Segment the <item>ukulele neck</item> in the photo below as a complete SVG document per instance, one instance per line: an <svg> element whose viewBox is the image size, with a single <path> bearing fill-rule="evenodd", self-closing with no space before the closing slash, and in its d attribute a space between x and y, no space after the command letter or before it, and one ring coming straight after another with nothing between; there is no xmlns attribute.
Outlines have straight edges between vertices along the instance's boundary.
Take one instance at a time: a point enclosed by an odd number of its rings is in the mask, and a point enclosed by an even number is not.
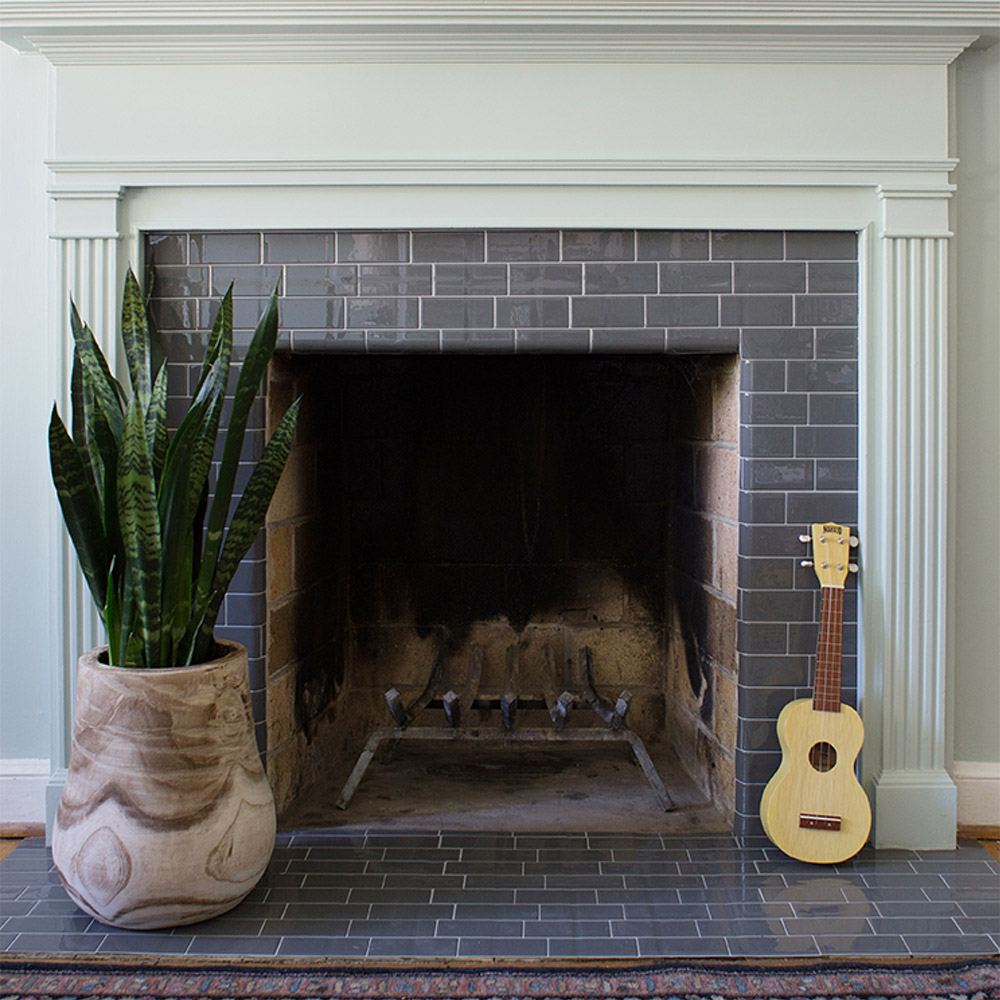
<svg viewBox="0 0 1000 1000"><path fill-rule="evenodd" d="M815 711L839 712L841 705L841 680L843 605L844 587L822 586L822 604L817 654L816 676L812 704Z"/></svg>

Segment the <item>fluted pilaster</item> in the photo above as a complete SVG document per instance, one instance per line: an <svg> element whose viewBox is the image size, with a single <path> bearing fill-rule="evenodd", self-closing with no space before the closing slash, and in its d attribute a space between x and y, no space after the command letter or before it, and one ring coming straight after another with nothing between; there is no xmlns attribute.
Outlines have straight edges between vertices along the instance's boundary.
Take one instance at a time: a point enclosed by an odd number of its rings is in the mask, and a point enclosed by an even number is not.
<svg viewBox="0 0 1000 1000"><path fill-rule="evenodd" d="M875 591L865 602L866 675L873 680L869 710L877 759L873 771L876 845L943 849L954 845L956 832L956 788L947 771L950 702L948 686L948 432L947 193L883 193L885 230L880 241L877 321L869 338L868 402L871 409L866 466L867 488L866 580Z"/></svg>

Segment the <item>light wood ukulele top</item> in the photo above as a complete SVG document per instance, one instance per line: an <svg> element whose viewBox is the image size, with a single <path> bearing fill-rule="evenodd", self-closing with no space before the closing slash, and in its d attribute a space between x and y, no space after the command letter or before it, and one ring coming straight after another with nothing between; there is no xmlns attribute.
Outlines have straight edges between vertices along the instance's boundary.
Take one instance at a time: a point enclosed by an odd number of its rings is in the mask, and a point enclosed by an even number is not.
<svg viewBox="0 0 1000 1000"><path fill-rule="evenodd" d="M836 863L852 856L864 845L871 827L870 804L854 773L854 764L863 742L864 726L854 709L841 703L841 675L844 583L850 570L848 554L853 543L849 528L834 523L817 523L803 540L812 540L815 570L822 586L822 605L813 698L792 701L782 709L776 725L783 758L778 770L766 787L761 801L761 818L766 834L782 851L800 860L818 863Z"/></svg>

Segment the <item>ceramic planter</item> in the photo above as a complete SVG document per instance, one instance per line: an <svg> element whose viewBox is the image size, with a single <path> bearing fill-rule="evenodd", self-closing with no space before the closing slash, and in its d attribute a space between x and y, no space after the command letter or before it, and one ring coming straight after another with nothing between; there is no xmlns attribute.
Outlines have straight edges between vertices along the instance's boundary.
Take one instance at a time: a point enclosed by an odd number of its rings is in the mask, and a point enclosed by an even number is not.
<svg viewBox="0 0 1000 1000"><path fill-rule="evenodd" d="M219 643L224 655L210 662L189 667L157 669L111 667L99 661L104 648L93 649L80 658L71 760L52 835L53 858L67 891L80 908L108 924L134 930L190 924L225 912L241 901L261 878L272 852L276 831L274 800L254 740L245 648L234 643Z"/></svg>

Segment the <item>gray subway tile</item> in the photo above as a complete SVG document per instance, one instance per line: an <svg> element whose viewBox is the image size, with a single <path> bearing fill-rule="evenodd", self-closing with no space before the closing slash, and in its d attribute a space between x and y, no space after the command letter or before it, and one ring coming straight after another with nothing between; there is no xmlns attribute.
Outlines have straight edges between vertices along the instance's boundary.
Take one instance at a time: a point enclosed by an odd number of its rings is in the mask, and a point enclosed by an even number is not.
<svg viewBox="0 0 1000 1000"><path fill-rule="evenodd" d="M793 293L806 291L806 267L804 263L792 262L741 262L734 263L734 279L733 290L737 293Z"/></svg>
<svg viewBox="0 0 1000 1000"><path fill-rule="evenodd" d="M795 428L795 453L796 457L855 458L858 453L858 431L854 425L836 426L814 426L800 426Z"/></svg>
<svg viewBox="0 0 1000 1000"><path fill-rule="evenodd" d="M562 937L570 936L592 938L611 937L610 924L607 920L543 920L533 922L525 922L524 927L524 935L528 938L539 938Z"/></svg>
<svg viewBox="0 0 1000 1000"><path fill-rule="evenodd" d="M583 265L576 263L545 263L541 264L510 264L510 293L514 295L535 294L580 294L583 290Z"/></svg>
<svg viewBox="0 0 1000 1000"><path fill-rule="evenodd" d="M211 291L213 295L222 296L232 284L234 296L268 296L279 285L282 275L281 268L276 266L225 265L212 267Z"/></svg>
<svg viewBox="0 0 1000 1000"><path fill-rule="evenodd" d="M358 291L358 267L351 265L305 265L289 265L285 270L285 296L296 296L355 295Z"/></svg>
<svg viewBox="0 0 1000 1000"><path fill-rule="evenodd" d="M282 325L292 329L335 329L344 327L344 298L301 298L301 299L283 299L280 312ZM349 300L352 308L355 302L361 300Z"/></svg>
<svg viewBox="0 0 1000 1000"><path fill-rule="evenodd" d="M795 296L795 325L816 327L823 326L845 326L855 324L858 319L858 299L856 295L833 295L808 294Z"/></svg>
<svg viewBox="0 0 1000 1000"><path fill-rule="evenodd" d="M542 330L520 329L515 331L515 350L519 353L587 353L590 347L590 331L570 329L564 330Z"/></svg>
<svg viewBox="0 0 1000 1000"><path fill-rule="evenodd" d="M430 264L394 265L361 265L359 269L360 275L360 291L362 295L423 295L430 294L432 290L432 269ZM290 281L291 273L289 268L288 276Z"/></svg>
<svg viewBox="0 0 1000 1000"><path fill-rule="evenodd" d="M722 298L721 320L722 324L749 327L772 327L792 324L793 315L793 296L773 295L731 295Z"/></svg>
<svg viewBox="0 0 1000 1000"><path fill-rule="evenodd" d="M790 327L762 327L742 330L740 342L740 355L745 359L788 359L792 358L801 359L812 358L814 354L814 337L811 330L798 329Z"/></svg>
<svg viewBox="0 0 1000 1000"><path fill-rule="evenodd" d="M785 255L787 260L802 259L847 260L857 260L857 241L856 234L852 232L801 231L801 232L790 231L785 234L786 251Z"/></svg>
<svg viewBox="0 0 1000 1000"><path fill-rule="evenodd" d="M441 333L435 330L366 330L365 335L365 350L369 353L441 353Z"/></svg>
<svg viewBox="0 0 1000 1000"><path fill-rule="evenodd" d="M587 294L628 294L655 293L657 289L657 266L652 263L598 263L590 262L585 265L584 270L585 290Z"/></svg>
<svg viewBox="0 0 1000 1000"><path fill-rule="evenodd" d="M822 490L856 490L858 483L858 460L824 459L817 459L816 464L816 488Z"/></svg>
<svg viewBox="0 0 1000 1000"><path fill-rule="evenodd" d="M202 263L258 263L261 259L261 233L191 233L189 241L189 262L193 264Z"/></svg>
<svg viewBox="0 0 1000 1000"><path fill-rule="evenodd" d="M784 252L784 241L782 232L749 231L745 232L713 231L711 235L711 255L713 260L729 259L768 260L781 260Z"/></svg>
<svg viewBox="0 0 1000 1000"><path fill-rule="evenodd" d="M856 425L858 421L858 396L854 393L837 394L833 393L818 393L809 396L809 423L819 425Z"/></svg>
<svg viewBox="0 0 1000 1000"><path fill-rule="evenodd" d="M709 255L709 235L707 231L687 230L639 230L637 234L638 260L707 260Z"/></svg>
<svg viewBox="0 0 1000 1000"><path fill-rule="evenodd" d="M694 261L696 262L665 263L659 264L660 294L727 293L732 292L732 264L727 262Z"/></svg>
<svg viewBox="0 0 1000 1000"><path fill-rule="evenodd" d="M144 933L140 935L130 935L114 933L107 935L97 949L97 953L148 954L167 954L180 955L186 952L192 941L192 937L186 934L164 934Z"/></svg>
<svg viewBox="0 0 1000 1000"><path fill-rule="evenodd" d="M188 237L186 233L146 233L147 261L157 266L161 264L183 264L188 262Z"/></svg>
<svg viewBox="0 0 1000 1000"><path fill-rule="evenodd" d="M352 937L389 938L400 938L411 939L434 936L436 921L432 919L422 919L418 918L409 920L351 920L348 935Z"/></svg>
<svg viewBox="0 0 1000 1000"><path fill-rule="evenodd" d="M558 230L491 230L486 233L487 259L491 261L554 261L560 258L560 239Z"/></svg>
<svg viewBox="0 0 1000 1000"><path fill-rule="evenodd" d="M513 330L507 329L485 330L457 330L443 329L441 335L441 344L443 352L478 353L513 353L515 349L515 334Z"/></svg>
<svg viewBox="0 0 1000 1000"><path fill-rule="evenodd" d="M739 518L741 523L748 525L777 524L785 522L785 503L782 495L741 491L739 497Z"/></svg>
<svg viewBox="0 0 1000 1000"><path fill-rule="evenodd" d="M719 325L719 297L706 295L668 295L664 296L650 296L647 300L647 320L649 324L673 327L713 327Z"/></svg>
<svg viewBox="0 0 1000 1000"><path fill-rule="evenodd" d="M745 424L787 424L798 425L805 422L808 409L808 396L804 393L755 393L741 393L741 421Z"/></svg>
<svg viewBox="0 0 1000 1000"><path fill-rule="evenodd" d="M439 936L448 937L452 936L461 937L485 937L489 936L501 938L508 937L523 938L523 922L518 920L474 920L458 919L437 921L437 932Z"/></svg>
<svg viewBox="0 0 1000 1000"><path fill-rule="evenodd" d="M502 264L437 264L434 269L434 293L440 295L505 295L507 290L507 267Z"/></svg>
<svg viewBox="0 0 1000 1000"><path fill-rule="evenodd" d="M813 463L807 460L795 459L743 459L741 463L741 476L742 488L748 490L795 490L812 489L814 474Z"/></svg>
<svg viewBox="0 0 1000 1000"><path fill-rule="evenodd" d="M819 954L819 949L814 938L809 936L746 936L740 935L728 937L727 942L731 954L735 956L748 956L759 957L782 956L786 957L799 956L810 956Z"/></svg>
<svg viewBox="0 0 1000 1000"><path fill-rule="evenodd" d="M663 353L666 347L666 330L648 327L633 329L626 328L598 329L592 330L591 348L594 353Z"/></svg>
<svg viewBox="0 0 1000 1000"><path fill-rule="evenodd" d="M856 262L821 262L809 261L808 266L808 292L813 293L858 293L858 267Z"/></svg>
<svg viewBox="0 0 1000 1000"><path fill-rule="evenodd" d="M906 934L903 940L912 954L930 955L973 954L995 954L997 950L997 941L995 936L979 935L944 936L934 935Z"/></svg>
<svg viewBox="0 0 1000 1000"><path fill-rule="evenodd" d="M195 300L178 300L174 301L154 298L151 303L151 309L155 325L160 332L176 330L194 330L198 328L199 322L199 302ZM173 360L173 356L168 353L167 357Z"/></svg>
<svg viewBox="0 0 1000 1000"><path fill-rule="evenodd" d="M858 349L858 335L857 328L852 326L844 328L834 327L816 329L816 358L845 358L852 359L857 357Z"/></svg>
<svg viewBox="0 0 1000 1000"><path fill-rule="evenodd" d="M90 953L96 952L103 940L103 936L78 933L69 934L38 932L32 932L16 934L5 931L0 937L3 942L3 950L31 953L63 953L67 952Z"/></svg>
<svg viewBox="0 0 1000 1000"><path fill-rule="evenodd" d="M419 313L418 300L410 298L374 297L361 297L347 300L347 327L354 329L362 328L367 329L396 330L418 327Z"/></svg>
<svg viewBox="0 0 1000 1000"><path fill-rule="evenodd" d="M539 905L535 903L518 902L511 904L496 904L460 903L456 904L455 919L470 920L536 920L539 916Z"/></svg>
<svg viewBox="0 0 1000 1000"><path fill-rule="evenodd" d="M791 589L794 576L794 563L789 559L754 557L756 558L745 557L739 561L739 586L746 589Z"/></svg>
<svg viewBox="0 0 1000 1000"><path fill-rule="evenodd" d="M787 365L786 380L787 389L792 392L856 392L858 387L858 365L856 361L819 360L815 361L789 361Z"/></svg>
<svg viewBox="0 0 1000 1000"><path fill-rule="evenodd" d="M740 366L740 391L745 392L782 392L785 387L785 360L752 360L742 359ZM742 339L745 346L747 334L744 334Z"/></svg>
<svg viewBox="0 0 1000 1000"><path fill-rule="evenodd" d="M303 330L291 332L290 351L297 354L321 353L359 353L364 351L365 347L364 333L359 330Z"/></svg>
<svg viewBox="0 0 1000 1000"><path fill-rule="evenodd" d="M564 297L559 298L535 296L525 297L512 296L498 299L496 306L496 321L499 326L522 328L569 327L569 299Z"/></svg>
<svg viewBox="0 0 1000 1000"><path fill-rule="evenodd" d="M590 230L564 230L562 234L562 255L564 260L634 260L636 249L636 235L634 231Z"/></svg>
<svg viewBox="0 0 1000 1000"><path fill-rule="evenodd" d="M263 234L263 258L265 262L283 264L288 263L333 261L335 257L335 237L333 232L272 232Z"/></svg>
<svg viewBox="0 0 1000 1000"><path fill-rule="evenodd" d="M454 230L443 231L415 231L412 236L412 250L414 262L476 262L485 260L485 236L484 231Z"/></svg>
<svg viewBox="0 0 1000 1000"><path fill-rule="evenodd" d="M432 298L421 298L421 326L425 328L456 328L460 329L492 327L494 323L494 300L490 298ZM404 327L409 324L397 324Z"/></svg>
<svg viewBox="0 0 1000 1000"><path fill-rule="evenodd" d="M880 936L859 934L849 935L838 934L831 929L831 933L818 933L815 939L821 953L832 955L883 955L908 954L909 950L901 937L897 935Z"/></svg>
<svg viewBox="0 0 1000 1000"><path fill-rule="evenodd" d="M410 235L406 232L341 232L337 234L337 260L343 262L407 262L410 258Z"/></svg>
<svg viewBox="0 0 1000 1000"><path fill-rule="evenodd" d="M795 457L795 440L797 428L793 426L746 425L740 428L740 453L745 457Z"/></svg>
<svg viewBox="0 0 1000 1000"><path fill-rule="evenodd" d="M738 352L740 331L734 327L708 328L689 327L667 329L667 342L666 349L668 353L733 354Z"/></svg>
<svg viewBox="0 0 1000 1000"><path fill-rule="evenodd" d="M737 649L741 652L761 654L777 653L784 654L787 649L787 629L784 625L773 623L755 623L739 622L737 630Z"/></svg>
<svg viewBox="0 0 1000 1000"><path fill-rule="evenodd" d="M741 605L742 619L746 621L763 621L780 622L812 620L813 612L813 593L809 591L786 591L770 590L768 591L746 591L741 594Z"/></svg>
<svg viewBox="0 0 1000 1000"><path fill-rule="evenodd" d="M572 325L578 327L641 327L645 322L643 297L634 296L581 296L572 298Z"/></svg>
<svg viewBox="0 0 1000 1000"><path fill-rule="evenodd" d="M206 266L166 266L157 264L154 272L153 292L156 297L177 298L204 296L210 294L210 269Z"/></svg>

